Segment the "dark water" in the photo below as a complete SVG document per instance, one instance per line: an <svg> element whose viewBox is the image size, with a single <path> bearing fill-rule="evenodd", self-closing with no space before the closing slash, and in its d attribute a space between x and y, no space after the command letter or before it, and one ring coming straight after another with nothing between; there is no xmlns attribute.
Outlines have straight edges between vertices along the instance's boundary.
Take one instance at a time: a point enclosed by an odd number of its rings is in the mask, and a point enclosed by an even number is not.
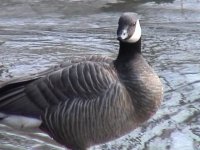
<svg viewBox="0 0 200 150"><path fill-rule="evenodd" d="M101 149L107 150L120 149L129 150L133 149L138 150L200 150L200 1L196 0L146 0L142 1L126 0L100 0L102 1L89 0L85 1L77 0L0 0L0 83L11 78L32 74L46 69L53 65L73 57L81 57L85 55L100 54L115 57L118 50L118 43L115 36L118 19L122 12L127 11L133 11L139 13L141 20L143 35L143 53L149 62L156 70L165 85L165 94L164 101L160 109L155 116L141 127L129 134L115 141L91 148L96 150ZM24 134L4 126L0 126L0 150L25 150L29 149L46 150L61 150L57 144L49 139L45 134Z"/></svg>

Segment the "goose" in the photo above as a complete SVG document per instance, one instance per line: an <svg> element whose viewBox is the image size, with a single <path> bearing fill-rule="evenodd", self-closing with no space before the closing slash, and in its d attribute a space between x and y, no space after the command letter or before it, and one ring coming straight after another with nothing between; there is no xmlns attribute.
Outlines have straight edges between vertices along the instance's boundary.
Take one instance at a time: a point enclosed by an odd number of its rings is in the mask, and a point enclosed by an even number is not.
<svg viewBox="0 0 200 150"><path fill-rule="evenodd" d="M119 42L119 50L118 55L115 59L107 57L93 56L76 59L63 64L46 73L38 74L32 77L14 79L0 85L0 123L20 130L29 129L34 129L38 128L46 133L56 141L67 148L74 150L85 150L92 146L110 141L122 136L132 131L150 118L157 110L161 104L163 93L163 87L160 79L144 58L141 52L141 30L138 15L131 12L126 12L121 15L119 19L117 33L117 39Z"/></svg>

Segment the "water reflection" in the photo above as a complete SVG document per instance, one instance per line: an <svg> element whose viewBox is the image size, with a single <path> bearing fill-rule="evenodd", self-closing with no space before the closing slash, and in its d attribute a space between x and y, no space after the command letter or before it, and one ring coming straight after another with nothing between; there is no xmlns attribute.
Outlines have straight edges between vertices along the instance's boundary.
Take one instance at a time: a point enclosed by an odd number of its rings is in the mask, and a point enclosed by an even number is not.
<svg viewBox="0 0 200 150"><path fill-rule="evenodd" d="M154 2L159 4L162 3L173 3L175 1L173 0L144 0L144 2Z"/></svg>
<svg viewBox="0 0 200 150"><path fill-rule="evenodd" d="M121 12L119 11L123 12L126 11L124 12L131 11L135 11L136 8L137 10L137 6L141 4L152 2L157 3L155 4L168 3L172 3L175 1L173 0L144 0L140 1L136 0L122 0L117 3L107 3L104 7L103 5L102 10L107 11L114 11Z"/></svg>
<svg viewBox="0 0 200 150"><path fill-rule="evenodd" d="M161 108L157 114L145 124L130 134L118 140L91 149L111 149L166 150L196 150L200 149L200 129L199 125L200 119L200 97L199 93L200 85L200 35L200 2L196 0L154 1L114 1L116 0L89 1L61 0L57 1L35 0L31 1L21 0L17 1L9 0L2 0L0 4L0 83L13 77L31 74L44 70L55 64L76 56L99 54L115 57L118 49L118 43L115 36L116 32L117 21L122 11L136 11L141 17L141 21L143 32L143 42L142 46L144 55L160 76L165 86L165 97ZM21 149L19 150L28 149L35 146L38 149L53 149L60 150L55 143L48 145L53 142L43 135L29 135L23 134L3 126L0 126L0 149Z"/></svg>

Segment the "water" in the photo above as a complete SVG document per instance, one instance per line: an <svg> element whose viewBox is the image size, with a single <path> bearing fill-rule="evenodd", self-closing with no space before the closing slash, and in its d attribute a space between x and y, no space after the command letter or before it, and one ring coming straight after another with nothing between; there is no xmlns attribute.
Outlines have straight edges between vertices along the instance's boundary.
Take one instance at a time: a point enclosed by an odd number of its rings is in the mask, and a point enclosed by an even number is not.
<svg viewBox="0 0 200 150"><path fill-rule="evenodd" d="M43 0L0 0L0 83L10 79L10 78L33 74L46 69L55 64L74 57L81 57L84 55L91 55L95 54L104 55L115 57L118 49L118 43L116 40L116 32L118 17L125 11L133 11L140 14L143 38L142 46L144 55L159 75L162 80L165 87L165 96L161 107L155 116L147 122L129 134L117 140L98 146L91 148L91 150L98 149L110 150L113 149L120 149L128 150L132 149L143 150L200 150L200 91L200 35L200 1L196 0L170 0L166 1L158 0L146 0L142 2L130 0L104 0L100 1L62 0L55 1L51 0L47 1ZM26 134L16 131L4 126L0 126L0 149L5 150L49 149L54 150L61 150L63 149L44 134Z"/></svg>

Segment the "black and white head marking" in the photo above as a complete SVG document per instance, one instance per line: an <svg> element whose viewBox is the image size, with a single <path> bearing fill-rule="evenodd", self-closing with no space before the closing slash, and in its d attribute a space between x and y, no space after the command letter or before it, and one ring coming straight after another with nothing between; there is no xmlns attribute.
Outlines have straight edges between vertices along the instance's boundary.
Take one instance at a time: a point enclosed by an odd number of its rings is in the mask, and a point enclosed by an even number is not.
<svg viewBox="0 0 200 150"><path fill-rule="evenodd" d="M138 17L136 13L124 13L120 18L118 23L117 36L118 40L122 42L133 43L137 42L141 37L141 29Z"/></svg>

